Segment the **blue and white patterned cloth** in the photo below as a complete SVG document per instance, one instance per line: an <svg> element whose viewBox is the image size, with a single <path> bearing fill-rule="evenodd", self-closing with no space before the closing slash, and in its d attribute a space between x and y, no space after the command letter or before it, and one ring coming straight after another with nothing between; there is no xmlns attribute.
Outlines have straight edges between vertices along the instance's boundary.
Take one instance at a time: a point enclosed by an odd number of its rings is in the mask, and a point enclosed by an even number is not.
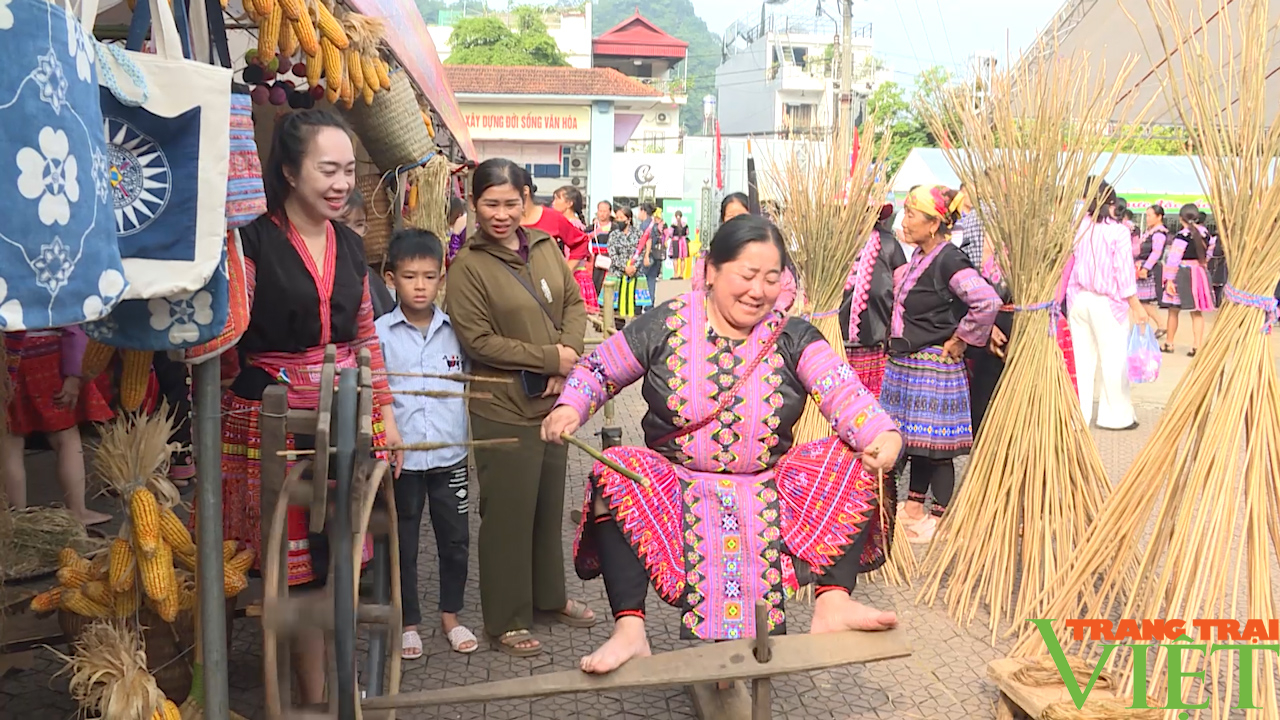
<svg viewBox="0 0 1280 720"><path fill-rule="evenodd" d="M955 231L961 233L961 238L959 248L966 256L975 269L981 268L982 263L984 236L984 230L976 208L962 215L957 222Z"/></svg>

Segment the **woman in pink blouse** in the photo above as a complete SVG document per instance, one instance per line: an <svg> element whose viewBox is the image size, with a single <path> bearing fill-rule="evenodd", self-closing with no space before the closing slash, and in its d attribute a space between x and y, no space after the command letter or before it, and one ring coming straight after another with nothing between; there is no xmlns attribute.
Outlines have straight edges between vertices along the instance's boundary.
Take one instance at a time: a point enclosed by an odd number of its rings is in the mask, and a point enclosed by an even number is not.
<svg viewBox="0 0 1280 720"><path fill-rule="evenodd" d="M1138 298L1129 228L1113 217L1114 189L1103 181L1098 197L1090 203L1076 236L1072 265L1067 284L1068 315L1076 359L1077 379L1082 412L1086 425L1094 419L1094 384L1101 368L1101 389L1096 420L1098 428L1130 431L1138 426L1131 401L1127 373L1128 335L1133 324L1150 322Z"/></svg>

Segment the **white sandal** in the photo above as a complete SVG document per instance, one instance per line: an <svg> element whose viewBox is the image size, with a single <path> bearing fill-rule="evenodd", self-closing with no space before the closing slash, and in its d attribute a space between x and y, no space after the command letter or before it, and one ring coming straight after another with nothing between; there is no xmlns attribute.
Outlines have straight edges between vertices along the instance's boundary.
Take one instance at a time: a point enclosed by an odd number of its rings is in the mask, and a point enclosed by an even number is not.
<svg viewBox="0 0 1280 720"><path fill-rule="evenodd" d="M423 655L423 646L420 634L415 630L403 631L402 640L402 659L409 660L413 660L420 659Z"/></svg>
<svg viewBox="0 0 1280 720"><path fill-rule="evenodd" d="M938 526L938 519L931 515L907 526L907 539L910 544L929 544L933 539Z"/></svg>
<svg viewBox="0 0 1280 720"><path fill-rule="evenodd" d="M469 654L475 652L478 648L478 640L474 634L467 628L461 625L457 625L445 634L453 651L463 654ZM470 642L470 647L462 647Z"/></svg>

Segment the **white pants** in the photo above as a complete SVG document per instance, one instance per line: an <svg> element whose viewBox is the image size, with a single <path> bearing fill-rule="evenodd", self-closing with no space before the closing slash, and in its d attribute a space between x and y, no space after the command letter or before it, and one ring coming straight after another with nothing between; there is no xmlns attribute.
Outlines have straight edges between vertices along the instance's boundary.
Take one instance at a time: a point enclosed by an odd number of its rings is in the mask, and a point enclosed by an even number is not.
<svg viewBox="0 0 1280 720"><path fill-rule="evenodd" d="M1131 324L1127 319L1122 322L1116 320L1108 298L1089 292L1079 292L1070 310L1068 317L1075 357L1080 404L1086 425L1093 420L1095 380L1101 367L1101 386L1096 423L1099 428L1124 429L1134 423L1136 418L1131 400L1127 366L1128 338Z"/></svg>

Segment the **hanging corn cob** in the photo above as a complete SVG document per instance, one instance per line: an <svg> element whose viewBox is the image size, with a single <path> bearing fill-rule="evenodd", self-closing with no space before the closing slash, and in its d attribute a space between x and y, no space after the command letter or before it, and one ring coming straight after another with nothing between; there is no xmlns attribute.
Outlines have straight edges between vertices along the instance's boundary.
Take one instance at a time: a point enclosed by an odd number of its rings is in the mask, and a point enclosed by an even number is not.
<svg viewBox="0 0 1280 720"><path fill-rule="evenodd" d="M164 508L160 513L160 535L171 547L175 553L194 553L196 547L191 535L185 525L176 515L171 508Z"/></svg>
<svg viewBox="0 0 1280 720"><path fill-rule="evenodd" d="M109 553L110 560L109 565L108 580L111 590L117 593L123 593L133 589L136 570L136 565L131 545L125 538L116 538L112 543Z"/></svg>
<svg viewBox="0 0 1280 720"><path fill-rule="evenodd" d="M266 19L260 23L258 39L258 62L264 65L276 57L279 40L281 26L283 22L283 2L277 0Z"/></svg>
<svg viewBox="0 0 1280 720"><path fill-rule="evenodd" d="M309 13L304 12L296 19L291 21L299 46L303 53L311 57L316 57L322 53L316 28Z"/></svg>
<svg viewBox="0 0 1280 720"><path fill-rule="evenodd" d="M123 409L129 412L136 412L141 406L146 394L148 380L151 373L152 353L137 351L121 351L123 355L123 371L120 384L120 399Z"/></svg>
<svg viewBox="0 0 1280 720"><path fill-rule="evenodd" d="M316 25L322 37L327 38L339 51L348 49L350 41L347 34L342 25L322 1L316 0L314 4L316 15Z"/></svg>
<svg viewBox="0 0 1280 720"><path fill-rule="evenodd" d="M48 590L37 595L31 600L30 609L34 612L40 614L44 614L52 612L58 609L61 603L61 597L65 589L60 586L56 586Z"/></svg>
<svg viewBox="0 0 1280 720"><path fill-rule="evenodd" d="M130 518L132 526L134 547L139 556L150 558L156 554L160 544L160 511L155 496L144 488L139 488L130 496L129 505Z"/></svg>
<svg viewBox="0 0 1280 720"><path fill-rule="evenodd" d="M276 4L282 7L283 14L288 20L293 21L298 19L307 13L307 9L304 0L276 0Z"/></svg>
<svg viewBox="0 0 1280 720"><path fill-rule="evenodd" d="M281 57L286 59L294 57L299 48L299 41L294 29L294 23L282 23L279 35L278 45Z"/></svg>

